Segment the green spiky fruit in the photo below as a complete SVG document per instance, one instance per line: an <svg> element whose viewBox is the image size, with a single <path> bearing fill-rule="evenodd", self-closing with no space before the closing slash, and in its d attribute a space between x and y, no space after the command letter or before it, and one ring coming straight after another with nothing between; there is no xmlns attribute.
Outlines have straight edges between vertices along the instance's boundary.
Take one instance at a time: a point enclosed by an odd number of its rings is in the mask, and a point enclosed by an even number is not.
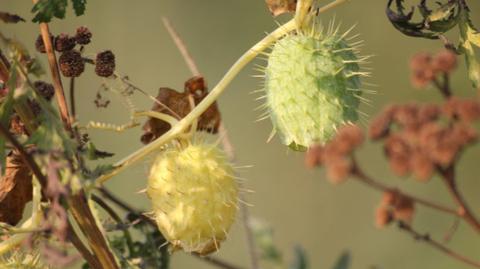
<svg viewBox="0 0 480 269"><path fill-rule="evenodd" d="M150 171L147 189L147 193L152 202L155 220L160 230L165 237L175 248L179 248L189 252L194 252L205 255L219 249L220 242L224 240L230 227L234 221L237 210L238 190L236 182L233 176L233 170L224 153L215 146L202 144L184 146L171 148L162 153L154 162Z"/></svg>
<svg viewBox="0 0 480 269"><path fill-rule="evenodd" d="M338 126L358 120L358 110L360 94L360 76L364 74L359 67L360 60L355 53L353 48L348 45L345 39L345 35L338 35L334 33L324 34L319 33L307 34L300 32L288 35L277 42L270 53L265 71L265 88L267 101L266 106L270 115L275 131L280 133L284 144L288 145L295 150L303 150L315 143L326 143L336 132Z"/></svg>

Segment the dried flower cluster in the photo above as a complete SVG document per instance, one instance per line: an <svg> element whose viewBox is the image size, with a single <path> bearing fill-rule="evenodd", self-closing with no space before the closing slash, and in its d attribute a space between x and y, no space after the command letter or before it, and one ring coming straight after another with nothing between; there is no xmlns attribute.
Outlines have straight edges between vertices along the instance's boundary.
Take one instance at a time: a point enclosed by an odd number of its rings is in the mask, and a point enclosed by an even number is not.
<svg viewBox="0 0 480 269"><path fill-rule="evenodd" d="M419 180L424 181L430 179L437 167L445 168L453 164L461 151L465 146L476 141L477 133L469 122L480 119L480 103L470 100L464 100L453 97L442 106L431 104L422 105L410 104L389 106L371 122L369 134L372 140L383 140L385 153L390 162L391 169L399 176L405 176L411 173Z"/></svg>
<svg viewBox="0 0 480 269"><path fill-rule="evenodd" d="M438 75L443 74L449 74L456 68L457 64L457 58L454 52L450 50L444 49L433 56L429 53L419 53L412 57L410 63L410 67L412 71L411 77L411 81L414 86L418 88L423 88L436 79Z"/></svg>
<svg viewBox="0 0 480 269"><path fill-rule="evenodd" d="M347 125L340 128L336 136L328 143L324 145L315 145L308 150L305 156L305 162L308 168L312 168L316 166L325 166L327 170L327 177L334 183L341 183L349 176L353 168L353 163L350 157L354 150L364 142L364 137L360 128L355 125Z"/></svg>
<svg viewBox="0 0 480 269"><path fill-rule="evenodd" d="M383 195L381 202L379 206L376 210L376 226L380 228L385 226L395 220L402 221L408 223L412 222L414 211L414 204L413 200L407 197L396 191L385 191Z"/></svg>

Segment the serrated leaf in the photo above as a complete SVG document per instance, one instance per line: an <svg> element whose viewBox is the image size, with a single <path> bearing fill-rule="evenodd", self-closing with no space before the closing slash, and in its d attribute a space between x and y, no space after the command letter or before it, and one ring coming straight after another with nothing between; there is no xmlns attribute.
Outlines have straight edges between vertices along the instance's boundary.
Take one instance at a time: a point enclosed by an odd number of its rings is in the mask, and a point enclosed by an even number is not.
<svg viewBox="0 0 480 269"><path fill-rule="evenodd" d="M86 4L87 0L72 0L73 6L73 8L75 12L76 16L79 16L84 14L86 8Z"/></svg>
<svg viewBox="0 0 480 269"><path fill-rule="evenodd" d="M459 21L460 34L461 38L460 39L460 49L465 55L467 66L469 79L472 81L473 87L478 88L480 85L480 65L477 60L474 49L472 45L473 44L478 46L479 42L479 33L475 29L469 17L469 13L468 8L464 7L461 12L460 23Z"/></svg>
<svg viewBox="0 0 480 269"><path fill-rule="evenodd" d="M455 12L455 10L460 10L457 2L450 2L440 7L440 8L432 12L427 6L425 0L422 1L418 8L423 18L418 22L413 21L415 8L413 6L409 13L404 13L405 8L403 5L404 0L395 0L395 4L397 8L397 12L393 11L392 8L394 2L393 0L389 0L387 5L386 12L388 18L394 27L399 31L408 36L419 37L430 39L438 39L438 36L449 30L458 24L459 11Z"/></svg>
<svg viewBox="0 0 480 269"><path fill-rule="evenodd" d="M307 269L309 268L308 263L308 259L304 249L300 246L295 246L294 251L295 251L294 256L294 260L292 264L290 265L289 269Z"/></svg>
<svg viewBox="0 0 480 269"><path fill-rule="evenodd" d="M454 12L455 7L457 7L457 3L455 2L448 2L429 14L427 17L427 22L431 22L450 19L448 18L453 15L453 10Z"/></svg>
<svg viewBox="0 0 480 269"><path fill-rule="evenodd" d="M351 260L351 256L349 252L347 251L346 251L338 258L333 268L331 269L348 269L350 266Z"/></svg>
<svg viewBox="0 0 480 269"><path fill-rule="evenodd" d="M65 18L66 9L67 5L67 0L40 0L32 7L32 12L36 14L32 21L40 23L44 22L48 23L54 17L61 19Z"/></svg>

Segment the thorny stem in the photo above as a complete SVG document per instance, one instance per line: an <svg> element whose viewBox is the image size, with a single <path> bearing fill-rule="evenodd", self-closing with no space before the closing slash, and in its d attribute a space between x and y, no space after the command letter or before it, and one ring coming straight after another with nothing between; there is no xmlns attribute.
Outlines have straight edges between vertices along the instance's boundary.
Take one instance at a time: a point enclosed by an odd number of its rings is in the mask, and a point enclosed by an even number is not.
<svg viewBox="0 0 480 269"><path fill-rule="evenodd" d="M455 169L454 165L452 165L446 169L438 168L438 169L443 181L447 187L447 188L455 202L459 207L459 213L460 217L464 219L468 223L478 232L480 232L480 222L475 216L462 195L459 191L455 179Z"/></svg>
<svg viewBox="0 0 480 269"><path fill-rule="evenodd" d="M90 246L102 267L100 268L110 268L115 269L119 268L102 232L97 225L95 218L87 202L85 193L81 190L68 198L69 205L73 216L87 239Z"/></svg>
<svg viewBox="0 0 480 269"><path fill-rule="evenodd" d="M429 201L401 191L396 188L389 186L378 181L365 174L361 168L358 165L354 158L352 157L353 167L351 172L355 179L356 179L377 190L384 192L395 192L402 196L412 200L413 201L424 206L444 212L453 215L460 217L464 217L458 211L439 204L435 202Z"/></svg>
<svg viewBox="0 0 480 269"><path fill-rule="evenodd" d="M79 237L76 233L70 221L68 221L68 239L81 254L83 258L87 261L87 263L95 269L102 269L102 268L97 259L83 243Z"/></svg>
<svg viewBox="0 0 480 269"><path fill-rule="evenodd" d="M99 197L93 194L92 193L91 198L92 200L105 210L108 214L117 224L117 225L121 226L120 228L124 234L124 235L126 239L127 245L130 255L134 252L133 246L133 242L132 237L121 218L118 215L108 204Z"/></svg>
<svg viewBox="0 0 480 269"><path fill-rule="evenodd" d="M476 268L480 268L480 263L472 260L460 254L455 252L444 245L437 241L432 239L429 234L422 234L415 230L409 225L405 223L400 221L398 224L399 229L404 231L410 234L415 240L423 242L444 253L452 258L472 266Z"/></svg>
<svg viewBox="0 0 480 269"><path fill-rule="evenodd" d="M257 251L256 250L255 241L253 237L253 233L250 224L250 217L249 210L246 204L242 203L241 202L240 206L242 217L242 223L245 229L247 245L250 256L250 261L251 269L259 269L258 260L259 260ZM189 68L191 72L194 76L199 76L201 74L193 58L190 54L186 46L183 41L177 33L167 18L162 18L165 27L182 55L183 58ZM222 121L219 127L219 136L221 140L222 146L227 156L232 163L235 158L234 148L231 142L229 137L228 132ZM245 200L244 196L239 198L242 200ZM242 196L244 194L239 194Z"/></svg>

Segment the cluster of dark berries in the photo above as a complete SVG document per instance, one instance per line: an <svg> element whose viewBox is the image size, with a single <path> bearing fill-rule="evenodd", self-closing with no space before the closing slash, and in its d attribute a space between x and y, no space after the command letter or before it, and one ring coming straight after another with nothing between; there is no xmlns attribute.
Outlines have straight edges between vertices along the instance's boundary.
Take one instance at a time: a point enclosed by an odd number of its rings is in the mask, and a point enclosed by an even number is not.
<svg viewBox="0 0 480 269"><path fill-rule="evenodd" d="M423 88L433 81L440 74L449 74L456 68L457 64L457 57L455 53L450 50L445 49L439 52L433 56L428 53L419 53L412 57L410 63L410 67L412 72L411 77L411 81L414 86L418 88Z"/></svg>
<svg viewBox="0 0 480 269"><path fill-rule="evenodd" d="M84 72L85 68L86 59L83 58L80 50L75 49L76 45L84 46L91 42L92 34L88 28L82 26L77 29L75 35L73 36L63 33L56 36L50 36L51 41L54 49L61 53L59 60L59 66L62 73L65 77L78 77ZM115 55L110 51L109 50L98 53L95 62L95 72L98 76L107 77L113 75L115 68ZM44 53L47 51L41 35L39 35L35 44L37 51Z"/></svg>
<svg viewBox="0 0 480 269"><path fill-rule="evenodd" d="M376 210L375 218L375 222L377 227L381 228L396 220L408 223L412 221L414 213L414 203L412 199L403 195L397 191L386 191L383 195L382 200L379 206Z"/></svg>
<svg viewBox="0 0 480 269"><path fill-rule="evenodd" d="M355 149L361 145L364 141L363 131L357 125L345 125L339 129L337 135L328 143L324 145L316 145L310 148L305 155L305 162L307 167L312 168L319 166L325 166L327 170L327 177L334 183L341 183L352 173L353 165L351 155Z"/></svg>
<svg viewBox="0 0 480 269"><path fill-rule="evenodd" d="M371 140L384 140L384 150L393 171L400 176L405 176L411 173L419 180L425 181L430 179L436 169L449 167L454 163L463 148L477 140L477 133L471 125L471 121L480 120L480 103L474 101L451 98L442 106L432 104L420 105L412 104L394 105L387 108L371 122L369 133Z"/></svg>

